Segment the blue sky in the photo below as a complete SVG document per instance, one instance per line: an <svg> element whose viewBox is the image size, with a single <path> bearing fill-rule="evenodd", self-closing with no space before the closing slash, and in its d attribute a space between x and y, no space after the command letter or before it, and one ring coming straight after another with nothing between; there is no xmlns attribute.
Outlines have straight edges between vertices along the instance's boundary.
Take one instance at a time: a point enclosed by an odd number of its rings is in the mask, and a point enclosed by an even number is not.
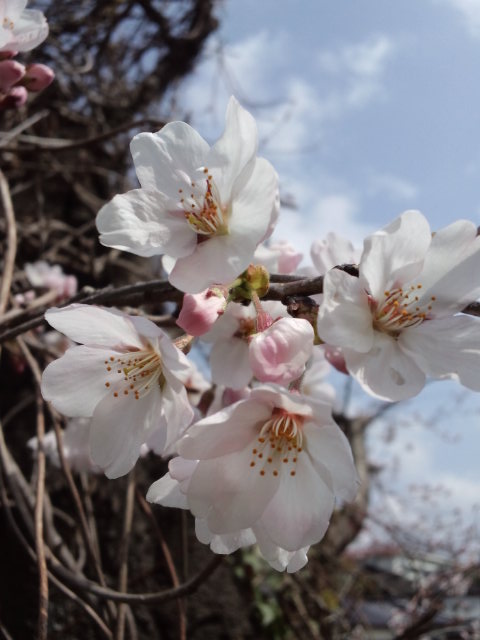
<svg viewBox="0 0 480 640"><path fill-rule="evenodd" d="M283 209L275 238L289 240L308 255L311 241L333 229L360 245L365 235L389 222L407 208L421 209L435 229L462 217L480 222L480 0L339 0L225 0L220 9L221 28L212 39L195 74L176 92L177 118L190 114L192 124L208 139L215 140L222 131L226 102L232 92L255 116L259 125L260 153L271 161L280 175L283 196L292 196L297 209ZM480 446L480 396L466 392L460 405L457 401L461 388L453 383L437 383L428 387L417 399L394 411L371 431L371 455L393 467L393 457L400 459L400 472L389 472L390 485L404 494L410 484L423 482L448 486L452 496L442 499L442 508L461 506L469 520L473 504L480 500L480 466L477 459ZM398 416L411 427L398 430L394 442L384 446L383 433ZM438 435L433 423L447 434L446 440ZM429 429L420 423L431 422Z"/></svg>

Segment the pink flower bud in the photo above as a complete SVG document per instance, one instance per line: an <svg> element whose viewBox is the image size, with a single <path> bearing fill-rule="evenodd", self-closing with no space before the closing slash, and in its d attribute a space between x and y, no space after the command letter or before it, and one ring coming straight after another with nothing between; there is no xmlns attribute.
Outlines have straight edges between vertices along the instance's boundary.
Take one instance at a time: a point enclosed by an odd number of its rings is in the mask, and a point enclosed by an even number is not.
<svg viewBox="0 0 480 640"><path fill-rule="evenodd" d="M6 93L24 77L26 71L25 66L16 61L12 59L0 61L0 92Z"/></svg>
<svg viewBox="0 0 480 640"><path fill-rule="evenodd" d="M313 348L314 332L309 322L303 319L291 318L281 318L262 333L257 333L252 339L249 345L249 362L255 377L262 382L274 382L280 384L287 384L299 378L305 370L305 364L312 354Z"/></svg>
<svg viewBox="0 0 480 640"><path fill-rule="evenodd" d="M34 92L38 92L49 86L52 82L55 76L54 71L48 66L41 64L32 64L27 67L25 76L23 82L29 91Z"/></svg>
<svg viewBox="0 0 480 640"><path fill-rule="evenodd" d="M7 95L0 99L0 109L18 108L24 104L27 100L28 93L25 87L20 86L16 86L11 89Z"/></svg>
<svg viewBox="0 0 480 640"><path fill-rule="evenodd" d="M226 306L226 302L224 294L221 290L215 288L208 289L198 294L185 294L183 301L182 308L176 323L180 327L187 333L193 336L200 336L209 331L219 316L223 314Z"/></svg>

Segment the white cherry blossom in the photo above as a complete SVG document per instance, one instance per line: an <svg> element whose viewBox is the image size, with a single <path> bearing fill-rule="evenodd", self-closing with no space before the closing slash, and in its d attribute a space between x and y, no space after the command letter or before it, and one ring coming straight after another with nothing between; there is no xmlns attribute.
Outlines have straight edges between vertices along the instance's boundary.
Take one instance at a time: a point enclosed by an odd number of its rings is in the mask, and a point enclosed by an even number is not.
<svg viewBox="0 0 480 640"><path fill-rule="evenodd" d="M178 490L187 500L183 502L201 522L206 539L211 536L247 535L245 531L251 529L261 547L282 550L289 553L304 555L308 546L319 541L326 531L336 498L352 501L357 491L357 477L348 441L331 417L331 405L320 397L314 398L290 392L276 385L263 385L253 389L249 397L202 420L190 427L176 447L183 461L177 469L170 467L171 477L178 482ZM150 488L148 499L167 505L164 499L164 486L156 483ZM287 563L295 556L288 556Z"/></svg>
<svg viewBox="0 0 480 640"><path fill-rule="evenodd" d="M260 525L227 534L215 534L210 531L205 519L195 518L195 531L199 541L210 546L211 550L215 553L224 555L232 553L238 549L257 544L261 553L273 568L279 571L295 572L302 568L307 562L307 552L309 547L305 547L294 552L287 551L274 544L265 533ZM147 493L147 500L162 506L188 509L188 502L186 494L191 477L199 462L176 457L169 462L169 470L166 475L152 485Z"/></svg>
<svg viewBox="0 0 480 640"><path fill-rule="evenodd" d="M276 172L267 161L257 157L257 133L254 118L232 97L227 108L225 132L212 147L188 124L181 122L168 123L158 134L143 133L133 137L131 150L141 188L117 196L100 210L97 221L101 244L146 257L161 254L169 258L169 282L186 293L198 293L212 285L232 282L250 263L257 245L272 231L271 225L278 212L278 189Z"/></svg>
<svg viewBox="0 0 480 640"><path fill-rule="evenodd" d="M367 392L386 400L395 401L415 396L423 387L427 376L434 378L452 377L473 390L480 390L480 324L477 319L460 313L465 306L480 295L480 238L473 223L460 220L432 234L427 220L418 211L407 211L386 227L366 239L359 267L359 278L334 268L324 278L324 300L319 312L318 331L321 338L329 344L342 348L347 368Z"/></svg>
<svg viewBox="0 0 480 640"><path fill-rule="evenodd" d="M0 0L0 51L10 51L19 52L28 51L39 45L48 36L48 27L47 22L43 13L37 10L30 10L25 8L27 4L27 0Z"/></svg>
<svg viewBox="0 0 480 640"><path fill-rule="evenodd" d="M177 439L192 420L193 412L188 400L184 384L191 371L185 355L172 344L168 336L153 323L143 317L129 316L118 311L86 305L71 305L65 308L49 310L46 314L47 321L74 341L83 344L68 349L63 356L49 365L44 372L42 382L42 394L61 412L70 417L91 417L90 444L92 459L112 478L126 474L134 465L145 442L159 454L171 452Z"/></svg>

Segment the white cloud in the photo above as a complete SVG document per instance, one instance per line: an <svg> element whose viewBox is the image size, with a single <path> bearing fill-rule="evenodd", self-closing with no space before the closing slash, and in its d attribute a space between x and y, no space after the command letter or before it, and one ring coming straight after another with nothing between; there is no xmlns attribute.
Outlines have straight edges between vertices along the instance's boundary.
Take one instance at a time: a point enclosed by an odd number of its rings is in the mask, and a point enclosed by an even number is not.
<svg viewBox="0 0 480 640"><path fill-rule="evenodd" d="M463 18L466 27L469 33L474 37L480 37L480 4L479 0L436 0L436 2L441 2L447 4L460 13Z"/></svg>
<svg viewBox="0 0 480 640"><path fill-rule="evenodd" d="M318 64L320 69L325 72L337 75L347 73L355 76L367 78L376 78L383 73L387 61L394 49L393 43L391 39L384 35L379 35L363 42L351 45L347 45L335 52L331 51L321 52L318 57Z"/></svg>
<svg viewBox="0 0 480 640"><path fill-rule="evenodd" d="M388 174L378 174L370 176L367 192L370 195L385 194L394 200L411 200L417 197L419 191L417 187L410 182L400 177Z"/></svg>

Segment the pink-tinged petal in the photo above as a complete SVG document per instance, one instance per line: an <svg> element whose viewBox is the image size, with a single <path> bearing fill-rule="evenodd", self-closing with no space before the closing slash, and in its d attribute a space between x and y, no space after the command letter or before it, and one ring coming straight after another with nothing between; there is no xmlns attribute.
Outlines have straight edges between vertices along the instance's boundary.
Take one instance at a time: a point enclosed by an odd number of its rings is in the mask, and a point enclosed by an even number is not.
<svg viewBox="0 0 480 640"><path fill-rule="evenodd" d="M255 121L251 114L241 107L237 100L232 96L229 101L226 113L226 123L224 132L221 137L212 148L208 154L206 165L213 176L220 193L222 204L228 203L237 189L242 187L251 174L257 149L257 130Z"/></svg>
<svg viewBox="0 0 480 640"><path fill-rule="evenodd" d="M161 418L162 406L160 393L153 391L137 400L132 394L126 395L120 394L115 398L112 392L99 403L94 412L91 426L90 439L91 454L93 461L101 467L109 478L116 478L126 474L133 468L140 454L141 446L156 429Z"/></svg>
<svg viewBox="0 0 480 640"><path fill-rule="evenodd" d="M320 241L313 241L311 248L311 258L316 270L319 274L323 275L336 266L344 264L355 264L359 262L360 258L360 251L355 249L350 241L330 231L324 240Z"/></svg>
<svg viewBox="0 0 480 640"><path fill-rule="evenodd" d="M263 241L271 220L272 212L278 190L278 177L272 165L266 160L257 157L253 171L248 181L239 188L235 185L229 220L229 232L236 237L239 244L247 243L254 246L248 261L253 260L253 253L258 244Z"/></svg>
<svg viewBox="0 0 480 640"><path fill-rule="evenodd" d="M96 219L97 228L100 234L99 240L103 245L130 252L143 257L149 257L165 253L175 258L182 257L191 253L196 245L196 235L186 222L183 212L173 213L171 201L158 191L149 191L145 189L137 189L124 194L118 195L100 209Z"/></svg>
<svg viewBox="0 0 480 640"><path fill-rule="evenodd" d="M258 520L277 489L280 479L269 472L262 477L257 467L250 466L252 459L252 443L248 443L244 450L209 460L201 460L192 477L188 493L189 507L196 517L206 518L208 528L214 533L225 534L248 528Z"/></svg>
<svg viewBox="0 0 480 640"><path fill-rule="evenodd" d="M333 269L324 276L324 298L318 314L318 332L321 339L326 343L344 348L348 347L359 352L367 352L372 348L373 336L372 316L369 306L367 295L361 284L359 279L337 269Z"/></svg>
<svg viewBox="0 0 480 640"><path fill-rule="evenodd" d="M289 470L282 470L280 486L261 517L261 521L266 533L274 543L288 551L296 551L304 547L319 541L325 534L334 505L334 495L331 488L323 481L316 471L308 455L304 451L299 456L295 468L295 476L290 475Z"/></svg>
<svg viewBox="0 0 480 640"><path fill-rule="evenodd" d="M366 283L370 294L376 299L383 297L385 290L397 285L401 285L415 278L420 272L431 241L431 234L429 225L425 217L419 211L407 211L384 228L365 239L363 252L360 264L360 271L361 277Z"/></svg>
<svg viewBox="0 0 480 640"><path fill-rule="evenodd" d="M110 357L122 355L112 350L79 346L68 349L62 357L49 364L43 373L42 380L42 394L46 401L51 401L56 409L67 416L78 417L92 417L96 405L110 392L106 385L108 381L108 374L105 363Z"/></svg>
<svg viewBox="0 0 480 640"><path fill-rule="evenodd" d="M185 189L188 177L192 179L196 171L205 165L207 155L210 147L206 141L191 127L186 122L170 122L160 131L156 133L140 133L133 138L130 147L139 181L143 189L158 190L176 201L180 200L179 189Z"/></svg>
<svg viewBox="0 0 480 640"><path fill-rule="evenodd" d="M73 340L77 342L101 346L108 346L119 351L146 348L129 317L114 309L109 310L105 308L81 304L73 304L63 308L52 308L46 312L45 317L49 324L57 330L63 333Z"/></svg>
<svg viewBox="0 0 480 640"><path fill-rule="evenodd" d="M242 450L250 443L255 442L259 432L259 423L267 421L271 414L271 409L263 404L250 400L246 400L230 406L192 425L177 446L179 453L183 458L192 459L201 459L214 458Z"/></svg>
<svg viewBox="0 0 480 640"><path fill-rule="evenodd" d="M210 361L212 380L214 383L219 384L235 389L243 389L250 381L253 375L249 359L249 349L247 344L243 339L237 338L232 338L229 340L218 341L213 347L210 355Z"/></svg>
<svg viewBox="0 0 480 640"><path fill-rule="evenodd" d="M304 423L303 429L305 448L310 456L314 467L318 461L329 470L332 487L335 496L347 501L351 501L355 498L358 488L359 482L349 442L338 426L332 423L319 425L313 422ZM317 467L317 472L322 476L321 469Z"/></svg>
<svg viewBox="0 0 480 640"><path fill-rule="evenodd" d="M361 353L348 349L343 350L348 369L367 393L381 399L389 401L396 401L408 399L418 394L425 384L425 375L417 365L411 355L404 352L397 341L389 336L375 332L375 341L369 353Z"/></svg>
<svg viewBox="0 0 480 640"><path fill-rule="evenodd" d="M200 336L208 332L224 310L226 305L226 301L224 295L218 295L210 289L208 289L198 294L185 294L183 300L182 307L176 323L179 326L187 333L194 336Z"/></svg>
<svg viewBox="0 0 480 640"><path fill-rule="evenodd" d="M480 391L480 321L475 318L461 315L423 322L420 326L403 331L399 339L400 345L426 374L434 378L451 377L458 379L461 384L475 391Z"/></svg>
<svg viewBox="0 0 480 640"><path fill-rule="evenodd" d="M279 242L268 246L260 245L256 249L253 260L254 264L261 264L271 273L289 274L294 272L303 258L303 254L297 252L293 246L285 242Z"/></svg>
<svg viewBox="0 0 480 640"><path fill-rule="evenodd" d="M312 354L314 333L308 320L292 318L281 318L267 329L253 337L249 345L249 357L250 365L255 376L259 380L265 382L269 381L285 385L301 376L305 369L305 364Z"/></svg>
<svg viewBox="0 0 480 640"><path fill-rule="evenodd" d="M188 509L188 503L186 497L180 490L178 481L174 480L168 472L161 478L152 484L149 488L146 497L147 501L156 504L168 507L174 507L184 509Z"/></svg>
<svg viewBox="0 0 480 640"><path fill-rule="evenodd" d="M42 12L35 10L24 9L18 17L14 19L15 24L11 39L10 39L6 48L21 52L29 51L37 46L47 38L49 29L45 17Z"/></svg>
<svg viewBox="0 0 480 640"><path fill-rule="evenodd" d="M421 290L415 291L419 297L418 305L424 310L428 310L428 305L432 306L431 315L435 318L458 312L480 296L480 282L478 276L480 269L480 238L477 234L477 228L472 222L460 220L436 232L432 239L431 245L426 257L422 271L418 278L418 283L422 285Z"/></svg>

